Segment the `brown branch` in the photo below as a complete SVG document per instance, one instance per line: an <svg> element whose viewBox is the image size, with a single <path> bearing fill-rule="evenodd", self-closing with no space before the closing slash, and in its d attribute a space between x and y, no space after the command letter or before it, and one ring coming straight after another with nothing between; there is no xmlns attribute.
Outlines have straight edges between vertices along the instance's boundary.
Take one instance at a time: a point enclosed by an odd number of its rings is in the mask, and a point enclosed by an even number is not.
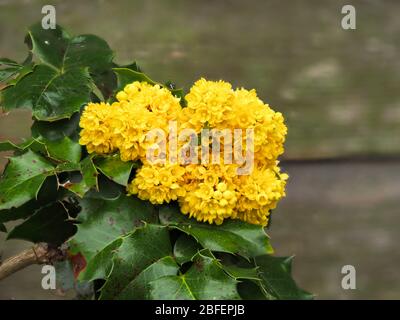
<svg viewBox="0 0 400 320"><path fill-rule="evenodd" d="M37 244L31 248L23 251L20 253L4 261L0 266L0 280L1 280L13 274L18 271L27 267L31 265L38 264L51 264L56 261L59 261L65 259L65 252L57 248L53 248L45 244Z"/></svg>

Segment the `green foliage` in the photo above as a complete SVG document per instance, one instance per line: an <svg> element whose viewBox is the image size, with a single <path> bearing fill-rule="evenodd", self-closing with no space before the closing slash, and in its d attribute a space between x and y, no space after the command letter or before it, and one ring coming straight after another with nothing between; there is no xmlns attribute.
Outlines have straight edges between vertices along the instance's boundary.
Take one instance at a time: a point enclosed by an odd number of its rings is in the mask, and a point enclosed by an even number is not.
<svg viewBox="0 0 400 320"><path fill-rule="evenodd" d="M32 109L34 117L40 120L56 120L70 117L74 112L78 111L83 104L89 100L90 92L90 77L87 70L81 68L69 70L62 72L49 66L43 64L34 67L33 72L24 77L14 85L3 90L2 99L2 106L7 110L18 108L27 108Z"/></svg>
<svg viewBox="0 0 400 320"><path fill-rule="evenodd" d="M10 158L10 161L5 170L0 183L0 209L9 209L13 207L18 207L35 198L36 198L40 188L47 176L54 174L54 166L49 161L28 149L28 151L21 155Z"/></svg>
<svg viewBox="0 0 400 320"><path fill-rule="evenodd" d="M127 186L130 175L133 167L137 167L136 163L130 162L124 162L120 159L119 155L115 154L116 155L107 156L95 159L96 166L106 177L115 182L124 186Z"/></svg>
<svg viewBox="0 0 400 320"><path fill-rule="evenodd" d="M253 225L239 221L227 221L219 226L196 222L196 220L188 219L180 213L178 206L167 205L160 208L160 220L162 224L181 231L193 237L204 247L213 251L222 252L239 255L248 258L263 254L269 254L273 252L272 247L270 246L268 237L261 226Z"/></svg>
<svg viewBox="0 0 400 320"><path fill-rule="evenodd" d="M0 105L7 110L31 108L34 121L31 129L32 137L20 144L8 141L0 142L0 151L13 151L0 180L0 232L7 232L7 239L24 239L35 243L44 242L57 246L67 243L69 260L57 265L62 281L62 289L75 288L81 298L93 297L93 293L88 293L95 279L105 282L95 295L101 299L306 299L312 297L297 287L291 276L291 258L274 258L269 239L262 227L232 220L219 226L200 223L182 214L174 203L160 207L126 194L125 189L139 164L132 162L123 162L117 154L106 156L89 155L79 144L79 120L82 107L91 101L112 100L114 93L133 81L143 81L164 86L177 96L183 97L183 92L169 82L163 85L152 80L134 63L121 67L113 61L113 53L105 41L93 35L71 36L59 26L54 30L43 30L38 24L29 29L26 41L30 50L27 59L21 64L5 58L0 60ZM8 231L6 225L10 221L21 221Z"/></svg>
<svg viewBox="0 0 400 320"><path fill-rule="evenodd" d="M220 299L241 299L237 290L237 280L231 277L224 271L223 267L220 263L211 253L207 248L198 252L192 259L193 263L189 270L183 274L167 276L150 282L150 297L154 299L188 299L192 300L201 299L213 300Z"/></svg>
<svg viewBox="0 0 400 320"><path fill-rule="evenodd" d="M69 219L68 211L65 205L61 202L54 202L35 211L33 215L9 232L7 239L24 239L35 243L44 242L55 244L61 244L71 237L76 231L76 226Z"/></svg>

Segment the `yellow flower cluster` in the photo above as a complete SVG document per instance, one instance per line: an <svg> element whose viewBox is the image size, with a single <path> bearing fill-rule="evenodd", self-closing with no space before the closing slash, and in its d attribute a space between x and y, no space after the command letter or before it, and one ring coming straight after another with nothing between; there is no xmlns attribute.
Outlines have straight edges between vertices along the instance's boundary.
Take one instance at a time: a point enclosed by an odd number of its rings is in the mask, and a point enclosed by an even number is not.
<svg viewBox="0 0 400 320"><path fill-rule="evenodd" d="M285 187L288 176L280 171L277 158L284 152L283 145L287 131L282 114L274 111L257 97L255 90L233 89L230 84L223 81L214 82L200 79L192 87L186 97L187 107L181 108L178 98L174 97L168 90L157 85L135 82L126 86L124 90L117 94L117 101L111 105L102 103L88 105L82 115L80 124L82 128L80 143L86 146L88 151L103 154L119 151L123 161L140 160L142 165L127 188L129 194L137 194L140 199L148 200L154 204L161 204L175 200L179 202L182 213L201 221L220 224L227 218L238 219L254 224L267 225L270 211L275 208L279 200L285 196ZM178 132L184 129L193 129L199 138L203 129L233 130L241 129L243 133L240 142L244 153L254 152L254 165L248 174L239 175L238 171L244 164L233 161L232 163L214 162L205 163L201 161L201 146L196 147L198 162L167 162L171 155L168 124L172 120L177 121ZM146 157L146 151L155 142L146 140L146 134L153 128L160 128L166 133L167 145L163 155L167 163L152 163ZM250 145L246 139L246 129L252 129L255 137ZM220 151L220 159L224 159L225 144ZM178 150L185 142L178 141ZM239 142L231 140L232 145ZM210 147L209 153L210 159L212 151Z"/></svg>
<svg viewBox="0 0 400 320"><path fill-rule="evenodd" d="M168 130L168 124L170 120L176 120L181 110L180 99L173 96L168 89L162 88L158 85L154 86L145 82L135 82L126 86L123 91L119 92L116 97L118 101L110 105L105 103L91 103L85 108L80 121L81 131L80 144L85 145L89 153L106 154L119 150L122 160L127 161L134 161L146 156L146 148L155 142L145 138L147 133L154 128L159 128L163 130Z"/></svg>

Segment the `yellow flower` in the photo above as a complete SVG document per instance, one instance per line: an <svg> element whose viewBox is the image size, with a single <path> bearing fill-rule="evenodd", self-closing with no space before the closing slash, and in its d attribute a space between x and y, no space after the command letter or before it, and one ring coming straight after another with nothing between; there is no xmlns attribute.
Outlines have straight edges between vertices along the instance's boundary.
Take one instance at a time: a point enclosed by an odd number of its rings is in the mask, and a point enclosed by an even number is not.
<svg viewBox="0 0 400 320"><path fill-rule="evenodd" d="M202 128L206 122L211 128L225 120L225 118L229 116L232 106L232 102L234 98L234 93L230 84L223 81L208 81L202 78L193 85L190 91L185 97L188 106L183 111L183 120L190 122L194 129L198 130Z"/></svg>
<svg viewBox="0 0 400 320"><path fill-rule="evenodd" d="M113 136L113 129L110 125L110 119L112 116L111 105L104 103L97 104L93 103L89 103L82 115L80 121L81 129L79 144L86 145L88 152L91 153L105 154L113 152L115 148L112 142Z"/></svg>

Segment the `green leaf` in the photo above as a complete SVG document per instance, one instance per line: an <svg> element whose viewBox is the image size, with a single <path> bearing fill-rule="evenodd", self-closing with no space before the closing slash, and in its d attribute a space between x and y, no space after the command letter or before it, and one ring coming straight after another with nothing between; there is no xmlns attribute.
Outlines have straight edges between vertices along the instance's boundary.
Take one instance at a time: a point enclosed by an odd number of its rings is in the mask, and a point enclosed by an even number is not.
<svg viewBox="0 0 400 320"><path fill-rule="evenodd" d="M242 281L238 284L238 291L242 299L247 300L274 300L274 297L269 295L263 290L260 287L260 281L246 280Z"/></svg>
<svg viewBox="0 0 400 320"><path fill-rule="evenodd" d="M76 142L65 136L63 139L55 141L48 140L44 138L38 140L43 143L47 150L49 158L50 157L53 159L75 163L79 163L81 156L81 146Z"/></svg>
<svg viewBox="0 0 400 320"><path fill-rule="evenodd" d="M179 268L173 258L169 256L160 259L152 264L146 268L124 288L121 292L116 298L120 300L142 300L149 299L150 282L166 276L172 276L177 275Z"/></svg>
<svg viewBox="0 0 400 320"><path fill-rule="evenodd" d="M198 243L191 237L185 234L181 234L175 243L174 248L174 256L176 260L179 264L183 264L192 260L192 257L196 255L200 248Z"/></svg>
<svg viewBox="0 0 400 320"><path fill-rule="evenodd" d="M72 172L71 175L75 174L73 173L75 172L79 172L81 169L81 164L79 163L64 162L59 164L58 164L55 169L56 173L68 173ZM64 187L68 189L68 182L66 186L65 185ZM61 186L63 186L62 183L61 182Z"/></svg>
<svg viewBox="0 0 400 320"><path fill-rule="evenodd" d="M268 295L272 296L276 299L312 299L313 295L299 288L296 284L291 275L291 262L292 258L284 257L275 257L266 255L255 258L261 280L261 285Z"/></svg>
<svg viewBox="0 0 400 320"><path fill-rule="evenodd" d="M10 163L8 164L0 181L0 209L8 209L20 206L32 199L36 198L38 192L46 177L54 174L54 167L42 157L29 150L26 153L19 156L10 158Z"/></svg>
<svg viewBox="0 0 400 320"><path fill-rule="evenodd" d="M55 201L61 200L68 195L68 191L62 188L58 188L58 182L56 176L51 176L46 178L40 189L37 194L37 197L31 200L16 208L0 210L0 222L6 222L21 219L25 219L30 216L34 214L38 209L51 203Z"/></svg>
<svg viewBox="0 0 400 320"><path fill-rule="evenodd" d="M156 82L152 80L145 74L141 72L135 71L131 69L125 68L115 68L113 69L117 76L118 82L118 91L123 90L126 85L132 83L136 81L142 82L146 82L153 85L157 84Z"/></svg>
<svg viewBox="0 0 400 320"><path fill-rule="evenodd" d="M0 210L0 222L7 222L27 218L35 213L35 211L39 209L42 205L35 199L33 199L22 205L16 208L7 209L3 210ZM53 198L52 201L54 201Z"/></svg>
<svg viewBox="0 0 400 320"><path fill-rule="evenodd" d="M128 284L146 268L156 261L166 256L171 256L171 245L167 228L159 225L149 224L148 223L123 238L123 242L119 248L115 253L113 257L113 264L112 271L101 291L100 299L115 299L124 292Z"/></svg>
<svg viewBox="0 0 400 320"><path fill-rule="evenodd" d="M0 69L0 83L5 83L7 88L8 85L14 85L25 76L33 71L33 64L29 64L27 65L22 65L9 67L2 69Z"/></svg>
<svg viewBox="0 0 400 320"><path fill-rule="evenodd" d="M33 138L29 138L31 139L26 140L19 144L16 144L10 141L4 141L0 142L0 151L13 151L22 152L27 150L30 149L31 151L45 153L46 156L48 156L46 149L44 144L37 139Z"/></svg>
<svg viewBox="0 0 400 320"><path fill-rule="evenodd" d="M118 65L114 63L113 65L115 68L119 68L128 69L138 72L142 72L141 68L138 65L136 61L135 61L131 63L126 65Z"/></svg>
<svg viewBox="0 0 400 320"><path fill-rule="evenodd" d="M64 30L60 26L56 26L56 29L43 29L39 22L30 28L29 33L32 43L32 52L44 62L62 71L75 68L84 68L89 67L89 71L93 72L111 67L111 63L113 58L113 52L104 40L94 35L83 35L72 37Z"/></svg>
<svg viewBox="0 0 400 320"><path fill-rule="evenodd" d="M8 233L7 232L7 230L4 224L2 223L0 223L0 232Z"/></svg>
<svg viewBox="0 0 400 320"><path fill-rule="evenodd" d="M79 274L79 281L92 281L98 279L103 279L107 278L111 270L112 266L112 258L116 250L121 246L122 242L122 238L118 238L112 242L97 253L91 258L87 264L86 268Z"/></svg>
<svg viewBox="0 0 400 320"><path fill-rule="evenodd" d="M80 116L79 112L72 114L71 119L64 119L56 121L51 122L45 121L34 121L31 129L33 137L37 138L41 136L46 139L52 141L56 141L64 138L65 136L75 140L79 137L79 124Z"/></svg>
<svg viewBox="0 0 400 320"><path fill-rule="evenodd" d="M180 300L184 299L196 300L194 299L204 300L241 299L236 289L237 281L226 274L223 270L219 262L210 254L208 250L201 250L193 259L193 265L185 274L178 276L166 276L154 281L150 282L150 298L155 299Z"/></svg>
<svg viewBox="0 0 400 320"><path fill-rule="evenodd" d="M29 218L9 232L7 239L22 239L36 243L40 242L44 242L58 245L62 243L70 237L76 232L76 227L69 219L68 213L64 205L60 202L55 202L38 210Z"/></svg>
<svg viewBox="0 0 400 320"><path fill-rule="evenodd" d="M64 57L71 37L64 29L58 26L54 29L43 29L40 23L38 23L30 27L27 37L30 40L32 49L31 50L41 61L50 65L57 68L61 67L63 63Z"/></svg>
<svg viewBox="0 0 400 320"><path fill-rule="evenodd" d="M29 74L33 71L34 65L34 64L29 63L31 64L24 65L20 68L19 68L17 73L11 78L13 79L8 79L7 82L8 85L14 85L24 77L28 74Z"/></svg>
<svg viewBox="0 0 400 320"><path fill-rule="evenodd" d="M14 85L27 74L31 73L34 65L32 62L32 52L28 56L22 64L16 62L12 60L6 58L0 59L0 67L4 67L0 71L0 83L4 83L0 91L6 87L10 85Z"/></svg>
<svg viewBox="0 0 400 320"><path fill-rule="evenodd" d="M19 145L16 145L9 142L4 142L3 145L0 142L0 149L13 149L17 151L21 151L29 149L35 152L41 153L44 156L56 161L78 163L81 157L81 153L82 149L78 142L76 142L65 136L58 140L49 140L40 136L35 138L32 138Z"/></svg>
<svg viewBox="0 0 400 320"><path fill-rule="evenodd" d="M6 111L17 108L27 108L32 110L35 118L41 120L54 121L64 118L68 118L77 111L79 111L81 106L89 101L91 88L90 87L91 80L89 74L86 69L74 69L68 70L62 73L52 67L45 65L37 65L32 72L24 77L14 86L8 87L2 91L1 102Z"/></svg>
<svg viewBox="0 0 400 320"><path fill-rule="evenodd" d="M114 54L108 45L106 41L94 35L79 35L71 39L65 52L63 59L63 65L61 66L63 69L78 68L84 68L89 67L89 71L92 73L110 68Z"/></svg>
<svg viewBox="0 0 400 320"><path fill-rule="evenodd" d="M96 158L94 161L97 168L107 177L115 182L124 186L127 186L131 171L133 167L136 163L129 161L130 162L125 162L121 160L118 154L107 156Z"/></svg>
<svg viewBox="0 0 400 320"><path fill-rule="evenodd" d="M39 140L34 138L31 138L27 140L18 145L19 149L20 147L19 151L23 152L24 151L30 150L38 154L45 156L49 156L48 152L45 145L40 141Z"/></svg>
<svg viewBox="0 0 400 320"><path fill-rule="evenodd" d="M269 239L261 226L246 223L241 221L235 220L226 221L221 225L212 225L195 221L182 214L178 206L169 205L160 207L160 219L161 223L168 226L179 230L193 237L205 248L214 251L223 252L240 255L246 258L254 257L259 255L272 253L273 251L269 243Z"/></svg>
<svg viewBox="0 0 400 320"><path fill-rule="evenodd" d="M92 74L92 77L95 83L96 87L100 92L102 94L95 94L101 98L101 95L103 96L103 100L107 101L111 98L117 85L117 78L115 73L110 69L107 70L102 72L97 72L96 74Z"/></svg>
<svg viewBox="0 0 400 320"><path fill-rule="evenodd" d="M73 192L82 198L92 187L98 189L98 181L97 179L98 173L95 167L91 156L88 156L79 163L81 173L82 177L80 181L76 182L70 181L62 186Z"/></svg>
<svg viewBox="0 0 400 320"><path fill-rule="evenodd" d="M26 66L25 66L9 59L3 58L4 59L0 59L0 67L4 67L0 70L0 83L9 80L9 79L14 77L20 73L20 72L26 68L28 69L32 67L28 65Z"/></svg>
<svg viewBox="0 0 400 320"><path fill-rule="evenodd" d="M98 189L93 188L88 191L85 195L85 197L93 199L110 200L114 200L118 199L121 195L125 195L126 193L126 188L122 187L121 185L117 184L106 177L104 175L100 174L98 177Z"/></svg>
<svg viewBox="0 0 400 320"><path fill-rule="evenodd" d="M5 81L13 76L17 74L22 67L7 67L9 68L0 69L0 83Z"/></svg>
<svg viewBox="0 0 400 320"><path fill-rule="evenodd" d="M73 253L81 252L88 262L99 252L105 248L117 238L130 232L143 225L143 221L152 222L158 221L153 207L150 203L142 201L132 196L121 195L120 197L114 200L106 200L85 198L80 201L81 211L78 217L79 224L77 233L71 242Z"/></svg>
<svg viewBox="0 0 400 320"><path fill-rule="evenodd" d="M52 66L63 74L66 70L81 69L88 69L93 78L95 85L91 83L91 90L101 92L103 97L108 98L113 91L116 85L116 79L114 73L111 71L112 61L114 54L106 42L102 39L93 35L81 35L73 37L69 35L59 26L54 29L44 30L40 24L33 25L28 33L32 44L32 51L42 62Z"/></svg>
<svg viewBox="0 0 400 320"><path fill-rule="evenodd" d="M223 270L233 278L237 280L241 279L256 280L260 280L257 270L257 268L247 268L241 267L234 265L223 265Z"/></svg>
<svg viewBox="0 0 400 320"><path fill-rule="evenodd" d="M145 74L141 72L130 69L126 67L121 67L119 68L113 68L113 69L117 76L118 82L117 91L123 90L127 84L132 83L136 81L142 82L146 82L152 85L156 85L157 84L170 90L172 94L179 98L183 98L183 89L176 89L173 87L156 82L151 79Z"/></svg>
<svg viewBox="0 0 400 320"><path fill-rule="evenodd" d="M12 60L7 58L0 58L0 66L20 66L20 64L15 61Z"/></svg>
<svg viewBox="0 0 400 320"><path fill-rule="evenodd" d="M17 145L15 144L10 141L4 141L0 142L0 151L19 151L22 149Z"/></svg>

